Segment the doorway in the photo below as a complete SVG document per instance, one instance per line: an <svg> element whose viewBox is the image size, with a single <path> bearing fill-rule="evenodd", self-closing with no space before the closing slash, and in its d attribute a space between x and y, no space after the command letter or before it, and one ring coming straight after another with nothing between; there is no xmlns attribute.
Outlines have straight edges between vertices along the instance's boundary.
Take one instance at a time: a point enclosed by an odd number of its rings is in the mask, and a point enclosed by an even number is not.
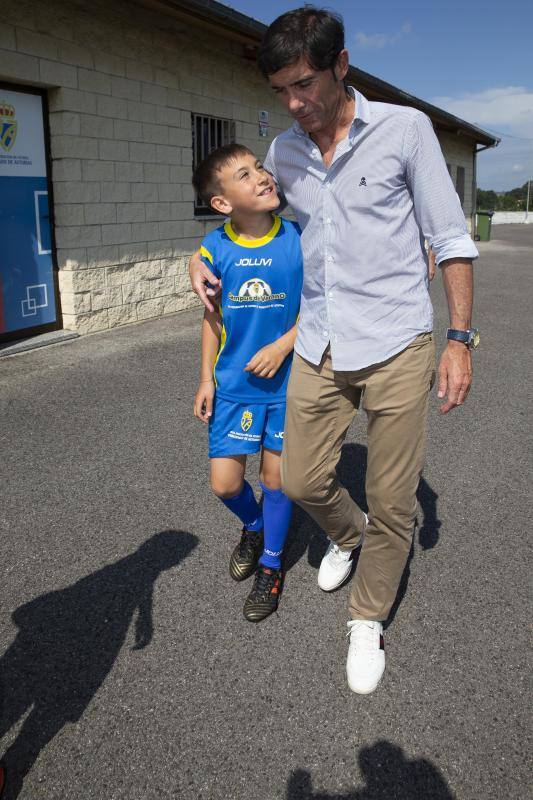
<svg viewBox="0 0 533 800"><path fill-rule="evenodd" d="M51 218L49 157L46 97L45 92L0 83L0 342L23 338L61 328L61 321Z"/></svg>

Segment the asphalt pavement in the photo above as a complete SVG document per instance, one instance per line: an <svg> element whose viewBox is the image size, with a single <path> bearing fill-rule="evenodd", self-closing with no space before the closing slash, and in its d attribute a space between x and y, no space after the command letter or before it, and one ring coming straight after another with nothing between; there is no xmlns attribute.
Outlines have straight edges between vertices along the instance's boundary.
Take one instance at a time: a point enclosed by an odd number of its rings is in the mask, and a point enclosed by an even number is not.
<svg viewBox="0 0 533 800"><path fill-rule="evenodd" d="M234 584L226 565L239 528L208 490L205 429L191 416L198 366L199 311L193 311L84 337L0 360L0 559L0 670L3 700L0 751L7 758L10 781L8 800L157 800L525 800L529 795L531 741L528 714L528 573L531 502L531 409L533 226L497 226L476 267L475 321L483 337L475 358L475 382L466 406L445 417L439 416L437 395L432 396L427 464L419 492L420 505L412 555L386 635L387 671L376 693L365 697L352 694L345 683L347 585L327 596L316 587L317 569L327 544L324 536L300 510L294 514L287 558L288 574L279 613L257 626L244 621L241 610L250 583ZM350 430L339 471L355 496L364 503L365 421L362 413ZM432 287L437 341L443 343L447 322L442 282L438 274Z"/></svg>

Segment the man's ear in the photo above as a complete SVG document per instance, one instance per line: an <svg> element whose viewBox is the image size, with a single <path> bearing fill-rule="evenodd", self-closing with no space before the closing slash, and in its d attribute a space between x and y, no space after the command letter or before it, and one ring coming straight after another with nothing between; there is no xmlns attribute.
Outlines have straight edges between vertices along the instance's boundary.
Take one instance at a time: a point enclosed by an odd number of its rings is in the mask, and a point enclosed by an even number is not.
<svg viewBox="0 0 533 800"><path fill-rule="evenodd" d="M232 212L232 207L224 197L220 195L211 197L210 206L217 212L225 216L230 216Z"/></svg>
<svg viewBox="0 0 533 800"><path fill-rule="evenodd" d="M335 76L338 81L342 80L346 77L349 67L349 57L348 50L344 48L339 54L334 68L334 72Z"/></svg>

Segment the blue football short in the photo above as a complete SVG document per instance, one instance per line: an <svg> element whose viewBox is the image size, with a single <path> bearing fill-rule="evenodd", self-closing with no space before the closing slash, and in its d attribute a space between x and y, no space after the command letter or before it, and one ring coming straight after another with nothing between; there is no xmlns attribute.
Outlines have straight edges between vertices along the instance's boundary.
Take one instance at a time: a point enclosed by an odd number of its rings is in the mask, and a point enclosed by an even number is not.
<svg viewBox="0 0 533 800"><path fill-rule="evenodd" d="M285 411L286 405L284 401L271 404L243 404L215 396L212 416L209 423L209 457L213 458L258 453L262 447L281 452L283 445Z"/></svg>

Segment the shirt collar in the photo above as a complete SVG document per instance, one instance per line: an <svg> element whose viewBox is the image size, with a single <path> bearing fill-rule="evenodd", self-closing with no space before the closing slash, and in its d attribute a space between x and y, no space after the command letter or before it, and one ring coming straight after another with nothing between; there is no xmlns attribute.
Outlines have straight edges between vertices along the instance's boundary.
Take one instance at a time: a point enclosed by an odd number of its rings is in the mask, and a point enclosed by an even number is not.
<svg viewBox="0 0 533 800"><path fill-rule="evenodd" d="M364 124L369 123L371 115L369 102L364 95L352 86L348 85L347 90L350 95L355 101L354 117L350 131L349 138L351 137L359 120ZM291 129L298 135L308 137L308 135L302 128L299 123L295 120Z"/></svg>

